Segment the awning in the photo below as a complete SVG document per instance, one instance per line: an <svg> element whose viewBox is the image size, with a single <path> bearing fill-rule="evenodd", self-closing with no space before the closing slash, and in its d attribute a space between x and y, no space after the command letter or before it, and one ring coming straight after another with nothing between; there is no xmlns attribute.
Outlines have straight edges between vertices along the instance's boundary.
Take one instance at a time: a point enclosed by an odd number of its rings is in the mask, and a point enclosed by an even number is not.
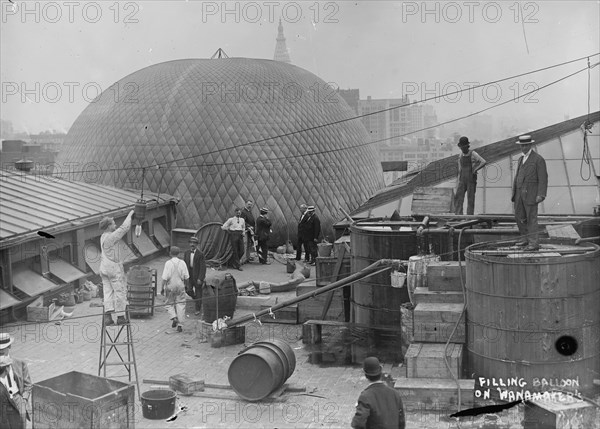
<svg viewBox="0 0 600 429"><path fill-rule="evenodd" d="M59 258L53 258L49 260L49 271L65 283L69 283L78 280L87 276L87 274L71 264Z"/></svg>
<svg viewBox="0 0 600 429"><path fill-rule="evenodd" d="M47 291L57 288L59 285L46 278L30 269L22 267L13 268L13 286L28 295L33 297L44 293Z"/></svg>
<svg viewBox="0 0 600 429"><path fill-rule="evenodd" d="M162 247L166 248L170 246L170 236L169 234L162 225L157 221L153 221L154 236Z"/></svg>
<svg viewBox="0 0 600 429"><path fill-rule="evenodd" d="M20 300L14 297L2 289L0 289L0 310L1 310L12 307L22 302Z"/></svg>
<svg viewBox="0 0 600 429"><path fill-rule="evenodd" d="M142 229L141 234L138 238L134 235L132 239L132 243L136 248L143 256L147 256L152 254L158 251L158 249L154 243L146 233Z"/></svg>

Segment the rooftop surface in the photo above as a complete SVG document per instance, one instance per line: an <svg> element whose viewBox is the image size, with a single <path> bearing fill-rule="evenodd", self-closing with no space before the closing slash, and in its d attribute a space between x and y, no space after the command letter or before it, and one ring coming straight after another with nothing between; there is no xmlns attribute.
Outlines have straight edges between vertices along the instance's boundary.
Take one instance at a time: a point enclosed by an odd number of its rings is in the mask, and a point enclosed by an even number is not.
<svg viewBox="0 0 600 429"><path fill-rule="evenodd" d="M183 373L195 379L203 379L206 383L228 385L227 373L230 363L246 347L255 342L277 338L284 340L292 347L296 357L296 369L286 383L290 386L307 388L305 392L286 392L276 400L267 400L251 403L239 398L232 389L207 389L204 393L214 397L179 396L177 406L188 406L187 411L180 413L175 421L150 420L143 417L141 405L136 392L135 415L135 428L346 428L350 425L358 395L368 384L359 365L337 366L321 366L310 363L310 353L302 342L302 325L248 323L246 330L246 344L212 348L208 342L201 342L201 323L193 314L186 317L183 333L178 333L172 328L163 304L163 298L159 295L156 300L156 309L153 317L132 319L132 324L138 373L142 392L156 388L152 383L142 383L142 380L168 380L170 376ZM77 304L72 317L61 322L12 324L2 327L16 338L11 350L13 356L24 359L28 363L33 383L74 371L96 375L98 371L102 307L90 306L101 302L96 298L91 301ZM246 264L243 271L230 270L238 284L249 280L279 282L289 280L285 265L273 260L272 265ZM407 428L458 428L456 422L430 410L424 405L424 412L409 412L407 416ZM500 413L499 428L521 428L519 414L514 410ZM296 296L294 292L272 293L268 299L271 304ZM478 428L484 417L461 420L461 427ZM167 257L163 256L145 265L156 268L160 277ZM400 377L399 368L384 362L384 371L396 378ZM123 374L123 367L109 367L108 377L125 382L124 377L111 377L111 374ZM256 310L237 307L234 318ZM314 284L314 267L309 281Z"/></svg>

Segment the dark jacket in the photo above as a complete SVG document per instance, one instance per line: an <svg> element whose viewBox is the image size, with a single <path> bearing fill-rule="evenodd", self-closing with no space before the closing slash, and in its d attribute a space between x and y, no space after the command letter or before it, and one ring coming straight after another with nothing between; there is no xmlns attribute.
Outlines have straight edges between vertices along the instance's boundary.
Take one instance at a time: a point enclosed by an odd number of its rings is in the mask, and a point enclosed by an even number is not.
<svg viewBox="0 0 600 429"><path fill-rule="evenodd" d="M525 164L522 164L523 156L519 158L517 170L513 184L511 201L515 202L518 191L525 204L532 205L536 204L536 196L546 197L547 193L548 177L545 160L542 156L532 151L529 156Z"/></svg>
<svg viewBox="0 0 600 429"><path fill-rule="evenodd" d="M405 429L405 417L403 404L399 392L382 382L377 382L369 385L366 389L361 392L356 407L356 411L351 423L351 427L357 429Z"/></svg>
<svg viewBox="0 0 600 429"><path fill-rule="evenodd" d="M24 428L23 423L25 419L21 416L17 401L10 398L9 393L2 383L0 383L0 405L2 409L0 412L0 428ZM19 359L11 357L13 361L11 365L16 383L19 389L19 394L27 404L26 407L26 417L31 421L31 407L30 398L32 391L32 385L27 364L23 361Z"/></svg>
<svg viewBox="0 0 600 429"><path fill-rule="evenodd" d="M313 212L306 214L305 226L304 224L303 229L303 239L306 241L312 241L319 238L321 231L321 227L320 220L317 215Z"/></svg>
<svg viewBox="0 0 600 429"><path fill-rule="evenodd" d="M241 217L245 220L246 228L253 227L255 226L255 219L251 211L244 207L241 212Z"/></svg>
<svg viewBox="0 0 600 429"><path fill-rule="evenodd" d="M270 237L271 229L272 222L266 217L261 215L257 218L256 223L256 229L255 233L258 241L268 241Z"/></svg>
<svg viewBox="0 0 600 429"><path fill-rule="evenodd" d="M194 255L193 268L190 267L190 262L191 250L185 251L183 259L187 267L190 277L190 286L196 286L198 280L203 281L205 280L207 267L206 269L205 257L202 251L196 248Z"/></svg>

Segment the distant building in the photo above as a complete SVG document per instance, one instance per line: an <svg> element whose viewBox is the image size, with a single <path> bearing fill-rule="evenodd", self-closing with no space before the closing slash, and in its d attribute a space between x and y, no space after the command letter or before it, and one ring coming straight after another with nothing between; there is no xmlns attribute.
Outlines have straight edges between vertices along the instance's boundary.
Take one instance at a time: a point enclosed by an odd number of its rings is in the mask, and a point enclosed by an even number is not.
<svg viewBox="0 0 600 429"><path fill-rule="evenodd" d="M33 134L29 135L31 143L37 144L41 146L42 151L48 151L59 152L66 137L66 133L43 133L41 134Z"/></svg>
<svg viewBox="0 0 600 429"><path fill-rule="evenodd" d="M348 105L353 109L354 113L358 115L359 109L359 104L360 96L359 89L350 89L344 90L339 88L337 91L341 98L345 100Z"/></svg>
<svg viewBox="0 0 600 429"><path fill-rule="evenodd" d="M17 161L26 160L32 162L32 171L41 174L48 174L52 173L53 167L57 152L43 149L41 145L37 144L28 143L22 140L2 140L2 149L0 153L0 166L6 170L13 170Z"/></svg>
<svg viewBox="0 0 600 429"><path fill-rule="evenodd" d="M276 45L274 57L274 60L287 63L291 63L290 55L287 48L286 41L285 37L283 33L283 27L280 18L278 28L278 34L276 40Z"/></svg>

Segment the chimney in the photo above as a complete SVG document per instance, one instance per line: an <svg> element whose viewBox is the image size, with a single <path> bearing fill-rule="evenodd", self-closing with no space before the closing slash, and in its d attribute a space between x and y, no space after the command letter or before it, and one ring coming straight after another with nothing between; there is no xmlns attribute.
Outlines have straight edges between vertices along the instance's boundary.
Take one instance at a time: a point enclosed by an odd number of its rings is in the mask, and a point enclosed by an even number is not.
<svg viewBox="0 0 600 429"><path fill-rule="evenodd" d="M29 160L22 159L20 160L15 162L15 169L19 171L28 172L30 172L33 167L34 162Z"/></svg>

